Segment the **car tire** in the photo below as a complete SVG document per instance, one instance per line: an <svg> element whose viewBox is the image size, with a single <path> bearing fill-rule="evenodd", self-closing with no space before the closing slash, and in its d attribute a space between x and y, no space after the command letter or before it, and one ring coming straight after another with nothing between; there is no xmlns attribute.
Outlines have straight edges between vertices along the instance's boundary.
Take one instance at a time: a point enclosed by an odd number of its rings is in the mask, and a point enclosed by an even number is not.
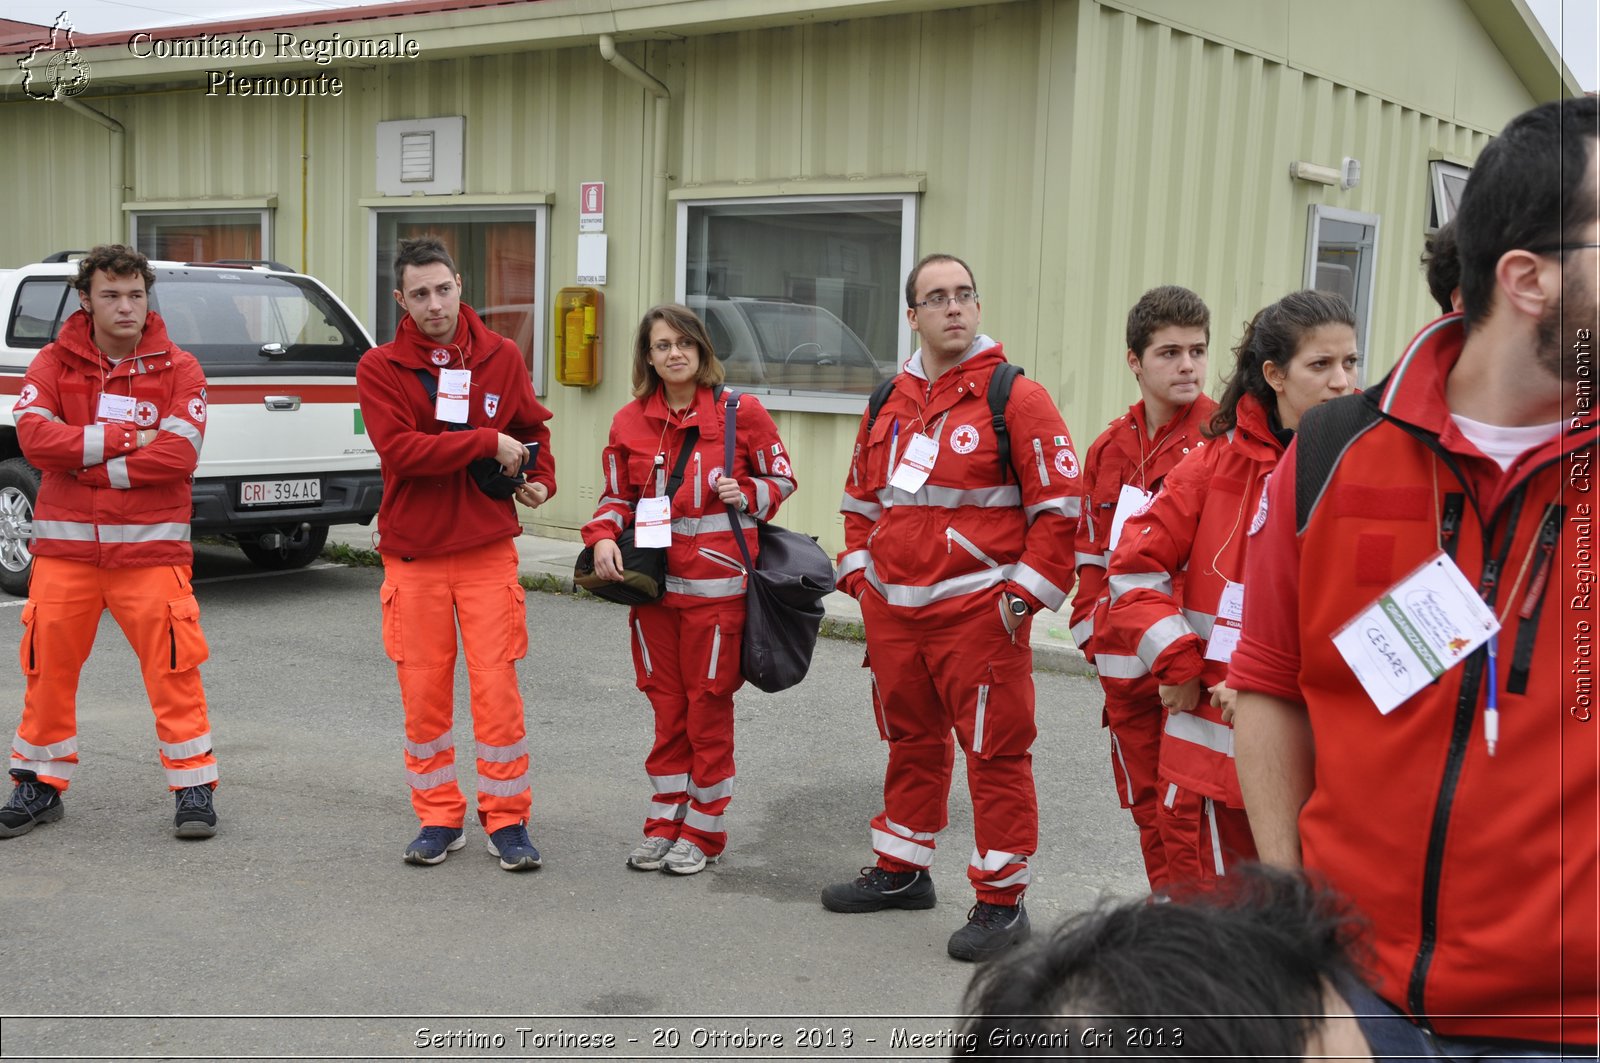
<svg viewBox="0 0 1600 1063"><path fill-rule="evenodd" d="M0 462L0 591L23 598L28 592L32 566L31 544L33 515L40 484L40 473L23 458L17 457Z"/></svg>
<svg viewBox="0 0 1600 1063"><path fill-rule="evenodd" d="M329 530L327 525L310 527L303 542L285 547L274 548L264 547L254 540L239 541L239 546L247 558L256 566L266 570L280 571L305 567L320 556L327 539ZM299 529L280 529L285 536L292 536Z"/></svg>

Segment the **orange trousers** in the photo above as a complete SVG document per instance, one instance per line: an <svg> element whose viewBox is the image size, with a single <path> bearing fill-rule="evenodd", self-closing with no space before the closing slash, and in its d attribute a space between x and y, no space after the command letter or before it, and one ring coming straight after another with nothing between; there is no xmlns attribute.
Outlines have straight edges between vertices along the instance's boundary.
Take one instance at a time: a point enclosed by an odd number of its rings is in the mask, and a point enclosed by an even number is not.
<svg viewBox="0 0 1600 1063"><path fill-rule="evenodd" d="M404 758L415 813L423 826L461 827L467 802L457 782L453 727L458 625L466 660L476 751L478 819L488 833L530 819L531 791L523 705L514 664L528 649L524 588L517 582L517 552L511 538L441 556L410 559L384 553L385 580L381 588L383 639L387 654L396 664L405 718Z"/></svg>
<svg viewBox="0 0 1600 1063"><path fill-rule="evenodd" d="M18 654L26 682L23 713L11 750L10 769L32 771L40 780L60 790L67 790L78 762L76 701L80 672L93 647L102 613L108 608L136 654L155 719L161 761L171 790L216 783L218 778L199 666L209 655L187 566L101 568L90 563L35 556L29 598L22 610L23 636Z"/></svg>

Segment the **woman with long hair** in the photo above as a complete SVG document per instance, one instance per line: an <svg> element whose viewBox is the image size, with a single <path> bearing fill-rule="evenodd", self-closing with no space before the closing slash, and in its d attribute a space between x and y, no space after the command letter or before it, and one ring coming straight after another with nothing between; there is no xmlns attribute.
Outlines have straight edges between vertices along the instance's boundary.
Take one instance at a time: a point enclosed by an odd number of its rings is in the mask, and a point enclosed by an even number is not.
<svg viewBox="0 0 1600 1063"><path fill-rule="evenodd" d="M1248 539L1264 518L1266 484L1307 409L1353 391L1358 356L1354 316L1341 296L1311 290L1292 293L1255 314L1235 351L1236 363L1208 427L1211 443L1190 453L1168 475L1160 493L1147 508L1127 521L1109 566L1110 622L1156 677L1167 714L1158 766L1158 821L1174 884L1220 877L1232 863L1255 855L1232 755L1233 692L1226 685L1228 661L1238 637L1245 593L1271 593L1271 589L1243 586Z"/></svg>
<svg viewBox="0 0 1600 1063"><path fill-rule="evenodd" d="M604 487L596 512L581 534L594 553L595 574L614 581L623 580L622 555L615 539L626 529L635 526L639 546L650 546L652 533L667 543L665 595L657 601L630 609L629 624L637 684L654 708L654 739L644 764L652 790L641 843L626 858L631 869L690 875L718 859L728 843L723 818L734 788L733 693L741 686L740 645L745 619L745 583L733 519L742 533L771 518L797 486L788 456L771 416L752 395L738 396L735 468L724 470L724 372L701 320L686 306L665 303L646 312L634 340L633 398L615 414L601 461ZM759 549L756 535L745 535L753 558Z"/></svg>

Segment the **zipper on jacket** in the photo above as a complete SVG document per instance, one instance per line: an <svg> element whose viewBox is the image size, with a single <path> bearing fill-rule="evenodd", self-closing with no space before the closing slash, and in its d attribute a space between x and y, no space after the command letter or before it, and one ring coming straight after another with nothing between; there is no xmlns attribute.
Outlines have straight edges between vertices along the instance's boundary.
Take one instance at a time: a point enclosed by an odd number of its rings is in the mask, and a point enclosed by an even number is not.
<svg viewBox="0 0 1600 1063"><path fill-rule="evenodd" d="M703 509L702 494L703 482L701 456L697 450L693 459L695 483L694 496L694 505L697 511Z"/></svg>
<svg viewBox="0 0 1600 1063"><path fill-rule="evenodd" d="M1450 492L1445 495L1443 512L1441 517L1440 534L1442 549L1454 561L1457 547L1457 538L1462 518L1465 499L1464 493Z"/></svg>
<svg viewBox="0 0 1600 1063"><path fill-rule="evenodd" d="M1540 610L1549 584L1554 554L1565 509L1562 505L1553 503L1547 507L1538 535L1536 548L1539 556L1518 614L1519 619L1511 669L1508 677L1507 692L1521 695L1526 693L1531 671L1532 657L1541 615Z"/></svg>
<svg viewBox="0 0 1600 1063"><path fill-rule="evenodd" d="M947 526L945 530L947 541L947 555L951 553L952 544L959 543L967 552L990 568L998 568L999 564L992 559L960 532L951 527Z"/></svg>
<svg viewBox="0 0 1600 1063"><path fill-rule="evenodd" d="M1046 463L1043 455L1042 442L1038 437L1032 441L1036 460L1036 464L1040 480L1041 487L1048 487L1050 483ZM1005 478L1005 471L1002 469L1002 483Z"/></svg>

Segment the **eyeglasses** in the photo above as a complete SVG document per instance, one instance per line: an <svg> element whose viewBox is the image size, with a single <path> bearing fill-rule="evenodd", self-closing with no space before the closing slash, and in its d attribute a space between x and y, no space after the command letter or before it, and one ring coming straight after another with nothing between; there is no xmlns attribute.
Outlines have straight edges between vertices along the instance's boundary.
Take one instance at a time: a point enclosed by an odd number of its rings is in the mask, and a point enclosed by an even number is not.
<svg viewBox="0 0 1600 1063"><path fill-rule="evenodd" d="M1538 254L1565 253L1585 249L1600 248L1600 242L1582 242L1578 243L1559 243L1533 246L1523 249L1533 253Z"/></svg>
<svg viewBox="0 0 1600 1063"><path fill-rule="evenodd" d="M941 309L952 301L961 306L973 305L978 299L978 293L971 289L962 289L950 295L942 292L936 292L920 302L913 303L913 307L924 307L932 309Z"/></svg>
<svg viewBox="0 0 1600 1063"><path fill-rule="evenodd" d="M686 337L682 337L675 341L662 340L651 345L651 349L659 354L665 354L670 352L674 346L681 352L688 353L695 352L698 348L698 343L693 339Z"/></svg>

